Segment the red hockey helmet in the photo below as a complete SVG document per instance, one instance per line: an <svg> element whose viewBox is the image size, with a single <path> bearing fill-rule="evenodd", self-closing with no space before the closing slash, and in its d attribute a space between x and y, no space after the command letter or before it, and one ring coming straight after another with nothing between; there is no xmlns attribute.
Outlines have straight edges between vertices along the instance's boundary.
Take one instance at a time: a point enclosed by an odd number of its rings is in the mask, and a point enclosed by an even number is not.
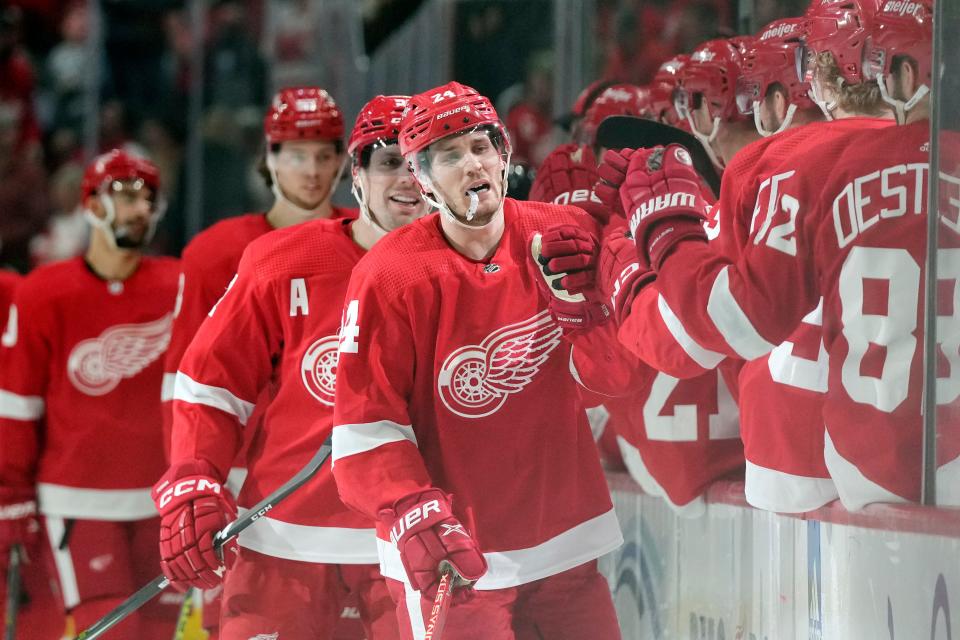
<svg viewBox="0 0 960 640"><path fill-rule="evenodd" d="M378 95L371 100L360 110L350 136L347 149L349 154L356 157L367 147L378 142L395 144L399 138L401 120L404 110L409 103L411 97L400 95Z"/></svg>
<svg viewBox="0 0 960 640"><path fill-rule="evenodd" d="M741 73L742 57L739 48L745 40L738 38L738 42L734 43L726 39L717 39L708 41L700 45L691 55L689 61L679 70L680 86L675 96L675 106L679 115L684 118L698 95L709 104L712 117L717 117L726 122L740 120L746 117L737 110L736 91L736 82Z"/></svg>
<svg viewBox="0 0 960 640"><path fill-rule="evenodd" d="M601 79L591 83L581 91L571 109L571 115L576 118L582 118L598 97L608 88L615 85L616 81L608 79Z"/></svg>
<svg viewBox="0 0 960 640"><path fill-rule="evenodd" d="M630 84L617 84L605 89L589 108L586 112L582 123L581 134L582 144L594 145L596 133L602 121L611 116L620 115L635 116L650 119L654 119L654 112L651 104L650 89Z"/></svg>
<svg viewBox="0 0 960 640"><path fill-rule="evenodd" d="M763 28L750 47L744 51L741 75L737 83L737 108L742 115L752 113L754 103L764 99L771 85L779 83L787 93L788 102L799 108L810 108L814 106L808 95L809 85L799 80L795 71L797 50L800 45L804 22L802 18L790 18L773 21Z"/></svg>
<svg viewBox="0 0 960 640"><path fill-rule="evenodd" d="M810 82L818 54L828 52L832 54L845 84L860 84L863 80L862 69L863 47L870 30L870 23L879 6L880 0L814 0L805 14L803 26L804 31L802 46L797 50L796 59L797 78L801 81Z"/></svg>
<svg viewBox="0 0 960 640"><path fill-rule="evenodd" d="M680 121L674 110L674 92L679 82L679 74L683 66L689 59L689 55L680 54L662 63L649 86L650 90L651 107L657 119L673 124Z"/></svg>
<svg viewBox="0 0 960 640"><path fill-rule="evenodd" d="M101 192L104 187L113 187L113 182L138 181L151 189L156 197L159 189L159 170L150 160L132 155L121 149L114 149L97 157L87 166L81 182L81 195L83 199Z"/></svg>
<svg viewBox="0 0 960 640"><path fill-rule="evenodd" d="M296 140L325 140L335 142L341 141L344 133L344 123L342 113L328 92L318 87L293 87L280 90L274 97L264 119L264 131L268 144L274 144Z"/></svg>
<svg viewBox="0 0 960 640"><path fill-rule="evenodd" d="M929 84L931 80L932 64L932 42L933 0L888 0L875 16L870 35L865 40L863 70L865 77L872 80L877 78L880 74L887 75L891 73L894 57L901 55L912 57L918 68L920 81Z"/></svg>
<svg viewBox="0 0 960 640"><path fill-rule="evenodd" d="M402 118L399 139L402 155L410 160L411 155L424 150L430 145L440 139L457 133L484 126L492 126L500 132L508 154L509 152L509 141L504 128L490 100L472 88L457 82L450 82L432 90L412 96Z"/></svg>

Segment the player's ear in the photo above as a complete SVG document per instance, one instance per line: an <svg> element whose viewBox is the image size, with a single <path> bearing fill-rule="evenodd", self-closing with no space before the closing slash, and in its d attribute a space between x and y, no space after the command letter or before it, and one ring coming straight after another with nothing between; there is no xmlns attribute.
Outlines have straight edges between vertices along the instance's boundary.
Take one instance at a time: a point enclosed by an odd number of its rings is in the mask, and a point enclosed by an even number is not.
<svg viewBox="0 0 960 640"><path fill-rule="evenodd" d="M776 87L770 92L769 96L773 109L776 114L778 122L782 122L786 119L787 111L789 106L787 92L781 87Z"/></svg>
<svg viewBox="0 0 960 640"><path fill-rule="evenodd" d="M920 82L913 61L904 55L897 66L897 71L894 75L897 80L898 87L902 92L902 96L912 96L918 89Z"/></svg>
<svg viewBox="0 0 960 640"><path fill-rule="evenodd" d="M84 199L83 206L88 210L94 213L99 218L103 218L105 214L102 204L99 197L95 195L89 195Z"/></svg>

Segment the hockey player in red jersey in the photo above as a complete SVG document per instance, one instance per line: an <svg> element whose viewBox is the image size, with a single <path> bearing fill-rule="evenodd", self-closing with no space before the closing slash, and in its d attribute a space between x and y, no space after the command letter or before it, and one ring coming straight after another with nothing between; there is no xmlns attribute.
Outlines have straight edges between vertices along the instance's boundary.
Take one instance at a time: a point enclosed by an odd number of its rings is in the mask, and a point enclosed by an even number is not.
<svg viewBox="0 0 960 640"><path fill-rule="evenodd" d="M169 451L174 383L181 358L210 310L222 295L235 274L244 248L256 238L273 230L317 218L335 218L354 215L353 211L332 206L331 198L344 161L343 146L344 125L341 111L329 94L319 87L291 87L280 90L274 97L264 117L265 152L263 174L275 197L274 204L268 212L251 213L226 219L201 232L185 248L182 256L179 299L174 319L170 346L165 356L163 390L165 450ZM204 595L203 608L204 627L212 631L219 620L218 598L210 593ZM227 484L234 493L239 488L245 472L239 460ZM260 420L259 410L248 419L248 433L253 433Z"/></svg>
<svg viewBox="0 0 960 640"><path fill-rule="evenodd" d="M530 258L532 234L557 223L590 228L593 222L577 208L505 199L505 177L509 161L509 142L490 101L469 87L453 82L413 97L401 124L400 146L425 194L440 211L388 236L361 261L352 274L341 330L334 423L334 474L343 501L376 520L381 567L395 598L404 638L422 638L433 629L430 615L442 568L455 571L455 598L446 621L444 639L479 639L620 637L608 587L596 568L596 558L619 545L622 539L586 419L569 367L570 349L560 325L550 317L553 301L539 291L540 272Z"/></svg>
<svg viewBox="0 0 960 640"><path fill-rule="evenodd" d="M823 411L827 431L825 458L843 503L852 510L877 501L916 501L920 496L922 379L918 344L922 341L922 288L925 247L928 128L925 96L906 112L907 126L857 131L786 160L773 176L779 188L761 193L757 203L758 216L752 238L735 262L706 248L700 220L704 212L692 187L694 175L686 151L676 146L636 152L630 158L627 177L620 188L621 202L632 218L639 260L656 271L658 286L691 336L708 349L745 358L761 357L788 335L823 295L824 342L829 358L828 388ZM884 40L874 43L889 97L906 101L929 81L931 3L919 3L918 11L908 16L886 11L888 2L868 27L868 34ZM847 62L841 69L833 52L810 38L807 73L816 95L832 114L839 110L854 113L878 88L850 86L840 75L853 71ZM940 443L938 480L946 487L956 487L957 437L948 430ZM948 247L957 245L957 211L954 205L940 212L941 232ZM940 277L952 291L958 284L949 248L942 252ZM943 371L937 387L955 389L953 371Z"/></svg>
<svg viewBox="0 0 960 640"><path fill-rule="evenodd" d="M46 565L42 545L36 544L27 550L25 562L19 569L22 596L18 613L15 638L19 640L60 640L66 624L61 606L51 587L51 577ZM39 523L35 517L24 518L23 508L0 505L0 576L7 577L9 569L8 565L13 545L26 543L25 538L39 543ZM9 331L4 330L0 343L0 371L7 366L5 362L10 350L5 347L14 345L17 328L17 313L12 303L15 290L22 277L14 271L0 270L0 323L5 328L10 327ZM8 581L4 579L0 585L0 601L6 602Z"/></svg>
<svg viewBox="0 0 960 640"><path fill-rule="evenodd" d="M173 259L145 257L141 254L161 213L158 173L154 164L116 149L95 159L87 168L82 183L82 200L93 231L85 256L38 268L23 280L15 295L16 310L3 338L6 353L0 379L0 496L4 512L20 514L19 524L26 525L36 511L43 517L43 536L52 549L63 607L81 628L89 626L152 576L159 559L156 553L156 515L149 491L164 469L157 453L163 449L159 396L162 372L161 357L167 346L176 292L178 265ZM156 600L122 623L127 638L170 638L177 608L167 600ZM24 542L30 543L31 527L23 526Z"/></svg>
<svg viewBox="0 0 960 640"><path fill-rule="evenodd" d="M163 392L165 428L169 439L170 415L174 381L180 360L195 333L234 275L244 248L254 239L272 230L316 218L339 217L350 213L332 206L330 199L344 159L342 145L344 126L342 114L332 98L325 90L315 87L294 87L281 90L274 97L264 117L265 153L265 177L275 196L274 204L269 212L240 215L220 222L201 232L184 249L181 266L180 289L169 349L164 357L164 388Z"/></svg>
<svg viewBox="0 0 960 640"><path fill-rule="evenodd" d="M237 501L241 508L251 507L296 473L330 434L337 355L337 327L350 272L365 251L391 230L419 218L428 211L399 152L396 138L406 96L378 96L361 110L347 149L353 161L354 190L361 207L361 217L317 220L269 234L252 242L244 253L235 280L204 322L180 363L173 405L172 466L154 489L161 520L161 553L165 572L173 581L207 589L218 584L220 560L211 553L211 536L234 517L233 503L220 489L243 440L246 420L257 405L264 419L253 437L245 463L250 472ZM229 565L223 591L220 639L229 640L275 635L292 640L331 639L347 594L358 595L361 619L371 640L397 638L395 609L376 565L377 555L373 521L346 508L340 501L328 466L315 478L239 537L239 548L224 554ZM185 478L204 478L206 489L169 499L169 489Z"/></svg>
<svg viewBox="0 0 960 640"><path fill-rule="evenodd" d="M836 498L837 494L823 460L822 395L826 385L826 353L821 346L819 308L816 304L795 333L768 356L744 364L737 377L742 436L747 461L745 490L748 501L755 506L782 512L800 512L814 509ZM888 119L858 117L830 127L821 122L799 127L821 113L805 95L809 86L797 77L795 61L802 23L789 19L768 24L743 54L745 71L738 81L737 103L739 108L761 109L763 117L754 119L761 134L782 115L789 126L781 133L758 140L738 151L725 170L719 203L711 212L719 234L710 245L730 260L736 260L749 240L756 212L754 208L758 193L771 189L771 176L782 161L808 147L826 143L832 138L866 127L874 128L891 124ZM688 337L667 302L652 289L640 293L621 327L620 338L636 349L664 351L668 345L681 345L688 356L703 363L719 363L724 357L703 348ZM850 3L811 8L810 14L827 23L822 31L833 34L835 42L862 43L865 37L861 23L873 12L873 6ZM651 329L663 325L671 326L673 334L685 337L672 342ZM863 79L850 77L850 85Z"/></svg>

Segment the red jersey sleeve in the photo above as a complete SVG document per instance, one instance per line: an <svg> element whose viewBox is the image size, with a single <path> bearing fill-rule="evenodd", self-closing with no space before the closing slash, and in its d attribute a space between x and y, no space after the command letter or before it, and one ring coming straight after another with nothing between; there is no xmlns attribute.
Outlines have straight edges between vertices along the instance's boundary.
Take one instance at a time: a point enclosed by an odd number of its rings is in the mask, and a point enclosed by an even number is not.
<svg viewBox="0 0 960 640"><path fill-rule="evenodd" d="M789 336L805 315L817 306L819 294L811 237L816 237L816 229L804 228L805 220L801 202L816 201L819 190L814 188L816 177L805 170L787 169L770 177L770 188L763 191L758 199L751 233L737 262L718 254L710 245L696 241L682 242L668 258L658 274L657 284L664 299L676 315L684 332L706 350L751 361L768 353ZM814 227L816 221L812 219L806 227Z"/></svg>
<svg viewBox="0 0 960 640"><path fill-rule="evenodd" d="M430 487L432 483L418 448L408 408L414 385L415 354L409 319L399 300L390 297L379 285L376 271L364 269L365 261L361 261L352 276L347 292L341 328L334 412L333 446L334 474L343 503L376 520L379 511L405 495Z"/></svg>
<svg viewBox="0 0 960 640"><path fill-rule="evenodd" d="M19 487L33 485L39 453L41 421L45 413L45 398L49 381L48 363L52 361L51 345L43 329L50 324L40 300L41 292L36 290L28 278L18 289L10 307L0 353L0 424L0 486Z"/></svg>
<svg viewBox="0 0 960 640"><path fill-rule="evenodd" d="M225 478L243 441L243 428L253 412L260 390L268 384L273 370L273 361L280 349L279 336L283 335L278 314L282 312L270 286L259 281L254 257L246 250L236 275L219 301L212 307L180 361L173 396L172 462L188 459L205 459L214 465Z"/></svg>

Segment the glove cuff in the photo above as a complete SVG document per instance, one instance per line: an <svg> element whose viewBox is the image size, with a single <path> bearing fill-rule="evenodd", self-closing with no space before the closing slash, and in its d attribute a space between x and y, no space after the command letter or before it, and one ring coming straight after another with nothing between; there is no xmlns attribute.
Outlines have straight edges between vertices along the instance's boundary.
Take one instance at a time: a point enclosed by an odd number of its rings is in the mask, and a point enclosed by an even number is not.
<svg viewBox="0 0 960 640"><path fill-rule="evenodd" d="M654 271L658 271L667 256L678 243L686 239L695 239L707 242L708 238L704 229L702 216L689 216L665 218L650 225L642 242L637 238L637 251L641 261L645 260Z"/></svg>
<svg viewBox="0 0 960 640"><path fill-rule="evenodd" d="M614 314L615 321L618 326L622 325L630 313L633 301L644 288L656 280L656 273L651 270L642 269L638 263L633 263L622 271L614 285L614 291L611 297L611 303Z"/></svg>

